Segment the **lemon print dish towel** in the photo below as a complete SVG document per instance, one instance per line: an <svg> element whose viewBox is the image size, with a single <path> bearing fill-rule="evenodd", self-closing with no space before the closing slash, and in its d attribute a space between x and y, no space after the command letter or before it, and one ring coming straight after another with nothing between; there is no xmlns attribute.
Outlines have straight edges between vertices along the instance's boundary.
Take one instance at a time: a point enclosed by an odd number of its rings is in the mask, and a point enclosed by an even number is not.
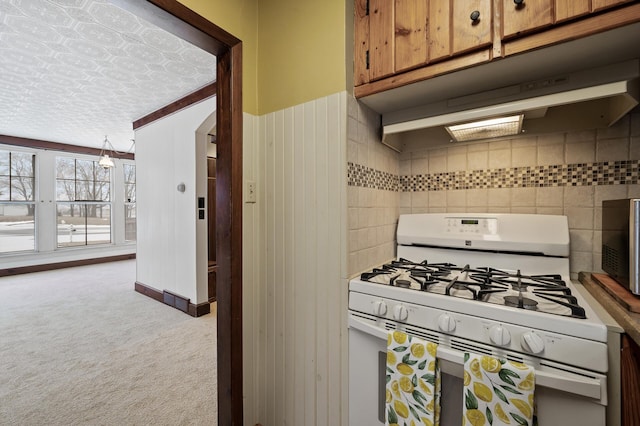
<svg viewBox="0 0 640 426"><path fill-rule="evenodd" d="M430 426L439 426L440 404L440 380L438 364L436 358L437 344L426 341L398 330L388 332L387 350L386 387L386 425L411 426L425 425Z"/></svg>
<svg viewBox="0 0 640 426"><path fill-rule="evenodd" d="M501 360L491 356L465 353L464 360L464 378L463 415L462 424L474 426L491 425L523 425L534 426L534 397L535 375L533 368L521 363Z"/></svg>

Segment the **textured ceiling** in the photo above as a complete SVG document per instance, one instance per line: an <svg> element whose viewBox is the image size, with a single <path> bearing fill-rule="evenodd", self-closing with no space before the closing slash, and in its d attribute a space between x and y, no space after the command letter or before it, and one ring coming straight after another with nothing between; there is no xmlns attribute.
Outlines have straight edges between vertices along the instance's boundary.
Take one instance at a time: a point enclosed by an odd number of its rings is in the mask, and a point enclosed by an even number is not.
<svg viewBox="0 0 640 426"><path fill-rule="evenodd" d="M103 0L0 0L0 134L39 139L85 146L101 147L106 134L116 150L124 151L130 148L133 136L132 122L215 80L216 57L176 37Z"/></svg>

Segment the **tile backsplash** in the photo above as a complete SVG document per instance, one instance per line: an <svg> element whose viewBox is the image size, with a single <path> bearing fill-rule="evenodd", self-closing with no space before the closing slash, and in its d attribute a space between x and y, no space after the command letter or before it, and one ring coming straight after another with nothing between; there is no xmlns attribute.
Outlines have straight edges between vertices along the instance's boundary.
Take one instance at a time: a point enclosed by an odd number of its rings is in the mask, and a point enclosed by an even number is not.
<svg viewBox="0 0 640 426"><path fill-rule="evenodd" d="M350 194L362 191L368 191L370 199L349 200L349 232L366 233L369 209L383 208L390 214L394 209L399 213L452 212L562 214L568 217L570 230L572 278L576 278L579 271L601 271L601 200L640 196L640 112L637 108L610 128L570 133L559 133L436 147L398 154L381 144L378 137L379 117L351 98L353 110L358 112L357 118L350 116L349 129L357 122L358 143L349 136L348 181ZM350 235L351 258L349 272L355 273L393 257L388 248L394 246L396 216L391 224L391 217L386 217L383 226L390 228L374 242L388 247L370 259L362 254L363 246ZM386 160L374 162L353 152L363 144ZM370 139L359 139L365 127ZM383 206L382 198L399 204ZM384 164L386 168L378 168L375 164ZM351 217L357 210L358 220Z"/></svg>

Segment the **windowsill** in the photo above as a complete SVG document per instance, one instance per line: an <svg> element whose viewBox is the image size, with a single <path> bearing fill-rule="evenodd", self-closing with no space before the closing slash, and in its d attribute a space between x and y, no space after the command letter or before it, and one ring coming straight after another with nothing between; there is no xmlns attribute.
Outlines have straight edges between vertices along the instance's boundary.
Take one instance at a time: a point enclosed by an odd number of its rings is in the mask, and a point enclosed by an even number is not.
<svg viewBox="0 0 640 426"><path fill-rule="evenodd" d="M71 261L102 257L108 257L136 253L136 243L130 243L101 245L97 246L84 246L63 248L59 248L52 251L40 252L25 252L0 255L0 259L3 268L9 268L38 265L42 264Z"/></svg>

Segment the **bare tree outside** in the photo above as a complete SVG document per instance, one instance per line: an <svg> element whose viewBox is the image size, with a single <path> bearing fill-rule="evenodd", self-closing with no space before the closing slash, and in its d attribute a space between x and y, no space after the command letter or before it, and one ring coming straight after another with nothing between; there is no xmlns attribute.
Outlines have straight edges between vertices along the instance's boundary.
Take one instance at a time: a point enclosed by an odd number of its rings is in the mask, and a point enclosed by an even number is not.
<svg viewBox="0 0 640 426"><path fill-rule="evenodd" d="M35 200L34 187L35 176L34 169L35 157L32 153L16 152L0 150L0 252L10 252L30 250L35 250Z"/></svg>
<svg viewBox="0 0 640 426"><path fill-rule="evenodd" d="M111 186L111 170L100 167L97 161L65 157L58 157L56 161L56 179L58 226L58 246L64 246L102 244L111 242L110 228L111 214L110 192Z"/></svg>
<svg viewBox="0 0 640 426"><path fill-rule="evenodd" d="M125 241L136 241L136 170L136 166L132 164L123 164L125 192Z"/></svg>

